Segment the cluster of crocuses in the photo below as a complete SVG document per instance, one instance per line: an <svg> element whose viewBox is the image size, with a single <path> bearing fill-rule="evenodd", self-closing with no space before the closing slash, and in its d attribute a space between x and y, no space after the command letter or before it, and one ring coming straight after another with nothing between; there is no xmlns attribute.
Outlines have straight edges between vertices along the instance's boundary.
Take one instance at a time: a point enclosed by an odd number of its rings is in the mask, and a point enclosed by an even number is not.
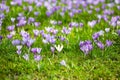
<svg viewBox="0 0 120 80"><path fill-rule="evenodd" d="M114 0L113 2L111 1L110 3L106 3L105 0L61 0L62 1L54 0L12 0L10 1L10 7L9 6L6 5L6 1L4 0L0 4L0 30L2 30L2 24L6 22L3 22L8 13L10 12L12 8L9 8L12 7L17 7L22 8L23 12L21 12L17 13L16 17L11 17L10 20L11 20L10 24L7 24L7 30L10 32L7 34L7 38L12 40L12 44L17 48L16 54L20 55L24 52L22 48L27 46L28 52L24 53L23 57L25 60L29 60L30 56L29 57L30 53L33 53L34 57L35 60L38 61L42 59L41 55L40 55L42 48L35 47L31 46L37 41L37 38L41 38L43 40L41 40L45 45L48 44L50 45L50 49L52 53L55 53L55 49L56 50L60 53L62 50L64 46L62 43L63 41L67 42L69 41L67 37L71 32L73 28L80 27L84 27L82 26L87 25L80 22L75 22L73 19L73 17L77 14L85 13L92 15L93 11L94 12L97 14L93 14L98 18L96 19L90 20L86 23L92 28L94 28L96 24L100 23L102 19L111 26L116 27L116 26L120 26L120 16L114 16L110 17L116 12L111 8L116 7L117 10L120 10L120 5L119 7L120 1L120 0ZM45 27L44 29L40 30L37 28L41 26L41 25L40 21L36 20L36 16L37 17L42 14L43 16L42 12L40 13L39 9L40 7L44 7L48 10L46 10L44 15L45 15L49 17L55 14L56 12L58 17L64 18L66 13L70 16L71 22L68 23L68 27L63 26L62 29L56 29L55 25L60 25L64 23L62 20L54 20L52 19L47 25L52 24L52 27ZM112 45L114 43L110 40L106 40L106 41L104 44L102 41L101 42L99 38L102 38L105 34L109 33L111 29L108 27L109 28L105 28L105 30L101 30L97 32L92 35L92 38L94 42L99 48L103 50L106 47L108 47ZM79 47L80 45L80 50L87 54L91 51L93 50L93 42L89 40L85 40L87 41L80 41ZM27 26L31 26L29 27L35 26L35 29L30 33L34 34L34 37L28 32L24 30L24 26L25 28ZM65 61L64 60L60 63L63 65L66 65ZM32 13L35 15L25 16L27 11L28 12L27 15L28 15ZM18 37L19 35L21 39L16 39L16 33ZM0 43L3 38L4 37L0 35ZM115 31L120 35L120 30ZM100 7L98 7L96 6L100 4L101 4ZM27 4L27 6L25 5L23 4ZM35 4L34 6L32 5ZM59 45L58 43L59 41Z"/></svg>
<svg viewBox="0 0 120 80"><path fill-rule="evenodd" d="M93 39L95 44L101 49L103 50L105 47L108 47L112 45L114 43L110 40L106 40L106 43L104 45L99 39L99 37L103 38L102 37L100 37L104 35L104 31L101 30L101 31L94 33L92 36ZM80 50L84 52L86 54L87 54L91 51L92 51L93 48L92 41L88 40L89 41L80 41L79 47L80 45ZM106 28L105 31L108 33L110 30L110 28Z"/></svg>
<svg viewBox="0 0 120 80"><path fill-rule="evenodd" d="M105 28L105 31L102 30L93 34L92 37L97 46L101 49L104 49L106 45L108 47L112 45L113 42L110 40L106 40L106 44L104 45L99 39L99 37L103 38L100 36L103 36L109 32L110 30L110 28Z"/></svg>

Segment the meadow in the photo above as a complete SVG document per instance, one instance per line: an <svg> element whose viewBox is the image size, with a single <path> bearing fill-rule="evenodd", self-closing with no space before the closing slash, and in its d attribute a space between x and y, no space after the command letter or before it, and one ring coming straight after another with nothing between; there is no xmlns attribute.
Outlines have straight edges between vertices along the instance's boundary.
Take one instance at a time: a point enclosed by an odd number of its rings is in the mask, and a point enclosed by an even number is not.
<svg viewBox="0 0 120 80"><path fill-rule="evenodd" d="M1 0L0 3L0 80L119 80L120 78L120 0L63 0Z"/></svg>

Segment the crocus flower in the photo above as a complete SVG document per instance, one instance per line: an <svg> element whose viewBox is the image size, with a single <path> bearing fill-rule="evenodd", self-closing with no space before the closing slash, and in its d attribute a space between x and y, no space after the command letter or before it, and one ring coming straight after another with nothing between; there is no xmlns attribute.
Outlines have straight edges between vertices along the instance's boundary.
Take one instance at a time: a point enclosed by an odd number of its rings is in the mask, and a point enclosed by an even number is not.
<svg viewBox="0 0 120 80"><path fill-rule="evenodd" d="M94 33L92 36L93 40L97 40L99 37L100 36L98 32Z"/></svg>
<svg viewBox="0 0 120 80"><path fill-rule="evenodd" d="M54 47L50 47L52 53L54 53L55 49Z"/></svg>
<svg viewBox="0 0 120 80"><path fill-rule="evenodd" d="M108 47L112 45L112 41L108 40L106 40L106 46L108 46Z"/></svg>
<svg viewBox="0 0 120 80"><path fill-rule="evenodd" d="M34 24L37 28L38 26L39 28L40 22L34 22Z"/></svg>
<svg viewBox="0 0 120 80"><path fill-rule="evenodd" d="M13 26L9 26L8 25L7 30L12 31L14 30L15 26L16 25L11 25Z"/></svg>
<svg viewBox="0 0 120 80"><path fill-rule="evenodd" d="M34 35L37 36L40 34L39 30L35 29L36 30L33 30Z"/></svg>
<svg viewBox="0 0 120 80"><path fill-rule="evenodd" d="M102 30L101 30L98 32L100 36L103 35L104 35L104 31Z"/></svg>
<svg viewBox="0 0 120 80"><path fill-rule="evenodd" d="M79 47L80 45L80 50L81 50L86 54L88 54L93 48L91 41L80 41Z"/></svg>
<svg viewBox="0 0 120 80"><path fill-rule="evenodd" d="M16 25L19 27L22 26L26 26L24 25L28 22L26 20L22 19L21 20L20 19Z"/></svg>
<svg viewBox="0 0 120 80"><path fill-rule="evenodd" d="M17 50L21 50L22 46L23 45L18 45L16 46Z"/></svg>
<svg viewBox="0 0 120 80"><path fill-rule="evenodd" d="M14 22L15 22L15 18L11 18L11 21Z"/></svg>
<svg viewBox="0 0 120 80"><path fill-rule="evenodd" d="M37 16L41 13L38 12L34 12L34 15Z"/></svg>
<svg viewBox="0 0 120 80"><path fill-rule="evenodd" d="M117 33L120 37L120 30L117 30Z"/></svg>
<svg viewBox="0 0 120 80"><path fill-rule="evenodd" d="M101 49L104 49L104 44L102 42L98 41L96 42L97 46Z"/></svg>
<svg viewBox="0 0 120 80"><path fill-rule="evenodd" d="M15 45L20 45L21 41L17 39L16 39L12 41L12 44Z"/></svg>
<svg viewBox="0 0 120 80"><path fill-rule="evenodd" d="M92 29L96 24L98 22L95 20L91 21L89 21L88 24Z"/></svg>
<svg viewBox="0 0 120 80"><path fill-rule="evenodd" d="M29 47L33 46L32 45L35 41L35 39L29 39L27 43L25 44Z"/></svg>
<svg viewBox="0 0 120 80"><path fill-rule="evenodd" d="M59 63L63 66L66 66L66 64L65 60L63 60Z"/></svg>
<svg viewBox="0 0 120 80"><path fill-rule="evenodd" d="M108 32L110 31L110 28L105 28L105 31Z"/></svg>
<svg viewBox="0 0 120 80"><path fill-rule="evenodd" d="M28 24L32 23L36 20L32 17L29 17L28 20Z"/></svg>
<svg viewBox="0 0 120 80"><path fill-rule="evenodd" d="M65 34L69 34L71 32L71 28L68 28L68 29L65 27L64 26L61 32Z"/></svg>
<svg viewBox="0 0 120 80"><path fill-rule="evenodd" d="M29 55L28 54L24 54L23 57L27 62L29 59Z"/></svg>
<svg viewBox="0 0 120 80"><path fill-rule="evenodd" d="M17 50L17 54L20 55L21 54L21 50Z"/></svg>
<svg viewBox="0 0 120 80"><path fill-rule="evenodd" d="M120 4L120 0L115 0L116 5L117 4Z"/></svg>
<svg viewBox="0 0 120 80"><path fill-rule="evenodd" d="M2 38L4 37L0 36L0 40L4 39Z"/></svg>
<svg viewBox="0 0 120 80"><path fill-rule="evenodd" d="M31 51L32 52L35 54L37 53L40 54L42 49L43 48L32 48Z"/></svg>
<svg viewBox="0 0 120 80"><path fill-rule="evenodd" d="M10 39L14 36L12 34L8 34L7 37L9 39Z"/></svg>
<svg viewBox="0 0 120 80"><path fill-rule="evenodd" d="M61 52L63 48L63 47L62 43L61 45L54 45L54 46L58 52Z"/></svg>
<svg viewBox="0 0 120 80"><path fill-rule="evenodd" d="M35 61L39 61L43 58L39 55L34 55L34 59Z"/></svg>

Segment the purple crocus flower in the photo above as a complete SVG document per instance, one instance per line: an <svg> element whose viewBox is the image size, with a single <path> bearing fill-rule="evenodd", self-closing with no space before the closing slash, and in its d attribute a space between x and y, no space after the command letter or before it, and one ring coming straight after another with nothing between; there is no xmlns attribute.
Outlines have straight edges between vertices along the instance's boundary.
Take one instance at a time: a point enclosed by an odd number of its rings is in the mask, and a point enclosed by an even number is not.
<svg viewBox="0 0 120 80"><path fill-rule="evenodd" d="M2 38L4 37L0 36L0 40L4 39Z"/></svg>
<svg viewBox="0 0 120 80"><path fill-rule="evenodd" d="M37 16L41 13L38 12L34 12L34 15Z"/></svg>
<svg viewBox="0 0 120 80"><path fill-rule="evenodd" d="M21 30L20 35L25 38L27 39L31 38L30 37L29 33L23 30Z"/></svg>
<svg viewBox="0 0 120 80"><path fill-rule="evenodd" d="M104 49L104 44L101 42L100 41L96 41L97 46L101 49Z"/></svg>
<svg viewBox="0 0 120 80"><path fill-rule="evenodd" d="M32 48L31 51L32 53L36 54L36 53L40 54L42 49L43 48Z"/></svg>
<svg viewBox="0 0 120 80"><path fill-rule="evenodd" d="M98 22L95 20L91 21L89 21L88 24L92 29L96 24Z"/></svg>
<svg viewBox="0 0 120 80"><path fill-rule="evenodd" d="M117 30L117 33L120 37L120 30Z"/></svg>
<svg viewBox="0 0 120 80"><path fill-rule="evenodd" d="M100 36L98 32L94 33L92 36L93 40L97 40Z"/></svg>
<svg viewBox="0 0 120 80"><path fill-rule="evenodd" d="M35 61L39 61L43 58L39 55L34 55L34 59Z"/></svg>
<svg viewBox="0 0 120 80"><path fill-rule="evenodd" d="M21 41L17 39L16 39L12 41L12 44L15 45L20 45Z"/></svg>
<svg viewBox="0 0 120 80"><path fill-rule="evenodd" d="M52 12L48 11L47 10L46 14L48 17L51 16Z"/></svg>
<svg viewBox="0 0 120 80"><path fill-rule="evenodd" d="M93 48L91 41L81 41L79 45L80 46L80 50L81 50L86 54L88 54Z"/></svg>
<svg viewBox="0 0 120 80"><path fill-rule="evenodd" d="M19 27L22 26L26 26L24 25L28 22L26 20L22 19L21 18L18 22L18 24L15 24Z"/></svg>
<svg viewBox="0 0 120 80"><path fill-rule="evenodd" d="M61 21L56 22L60 25L61 23L62 25L62 21Z"/></svg>
<svg viewBox="0 0 120 80"><path fill-rule="evenodd" d="M36 29L34 30L33 31L34 35L37 36L40 34L40 31Z"/></svg>
<svg viewBox="0 0 120 80"><path fill-rule="evenodd" d="M8 25L7 30L12 31L14 30L15 26L16 25L11 25L13 26L9 26Z"/></svg>
<svg viewBox="0 0 120 80"><path fill-rule="evenodd" d="M61 36L58 38L62 41L64 41L66 39L62 36Z"/></svg>
<svg viewBox="0 0 120 80"><path fill-rule="evenodd" d="M82 27L85 25L83 23L79 23L79 26Z"/></svg>
<svg viewBox="0 0 120 80"><path fill-rule="evenodd" d="M37 28L38 26L39 28L40 22L34 22L34 24Z"/></svg>
<svg viewBox="0 0 120 80"><path fill-rule="evenodd" d="M29 39L27 43L25 44L29 47L33 46L32 45L35 41L35 39Z"/></svg>
<svg viewBox="0 0 120 80"><path fill-rule="evenodd" d="M106 46L108 46L108 47L112 45L112 41L108 40L106 40Z"/></svg>
<svg viewBox="0 0 120 80"><path fill-rule="evenodd" d="M54 47L50 47L52 53L54 53L55 49Z"/></svg>
<svg viewBox="0 0 120 80"><path fill-rule="evenodd" d="M7 37L9 39L10 39L14 36L12 34L8 34Z"/></svg>
<svg viewBox="0 0 120 80"><path fill-rule="evenodd" d="M120 0L115 0L116 5L117 4L120 4Z"/></svg>
<svg viewBox="0 0 120 80"><path fill-rule="evenodd" d="M71 28L67 29L68 28L64 27L63 26L62 33L67 34L69 34L71 32Z"/></svg>
<svg viewBox="0 0 120 80"><path fill-rule="evenodd" d="M32 23L36 20L32 17L29 17L28 20L28 24Z"/></svg>

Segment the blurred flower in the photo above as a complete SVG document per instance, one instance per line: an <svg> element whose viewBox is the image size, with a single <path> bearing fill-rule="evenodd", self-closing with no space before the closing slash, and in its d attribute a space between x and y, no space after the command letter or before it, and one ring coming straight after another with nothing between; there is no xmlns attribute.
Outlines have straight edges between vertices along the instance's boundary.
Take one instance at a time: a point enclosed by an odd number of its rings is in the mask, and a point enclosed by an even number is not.
<svg viewBox="0 0 120 80"><path fill-rule="evenodd" d="M35 61L39 61L43 58L39 55L34 55L34 59Z"/></svg>
<svg viewBox="0 0 120 80"><path fill-rule="evenodd" d="M37 53L40 54L42 49L43 48L32 48L31 51L32 52L35 54Z"/></svg>
<svg viewBox="0 0 120 80"><path fill-rule="evenodd" d="M25 19L20 19L16 25L16 26L20 27L21 26L25 26L27 22Z"/></svg>
<svg viewBox="0 0 120 80"><path fill-rule="evenodd" d="M28 20L28 24L30 24L34 22L36 20L32 17L29 17Z"/></svg>
<svg viewBox="0 0 120 80"><path fill-rule="evenodd" d="M120 4L120 0L115 0L116 5L117 4Z"/></svg>
<svg viewBox="0 0 120 80"><path fill-rule="evenodd" d="M15 22L15 18L11 18L11 21L14 22Z"/></svg>
<svg viewBox="0 0 120 80"><path fill-rule="evenodd" d="M11 39L13 36L14 35L8 34L7 37L9 39Z"/></svg>
<svg viewBox="0 0 120 80"><path fill-rule="evenodd" d="M110 31L110 28L105 28L105 31L108 32Z"/></svg>
<svg viewBox="0 0 120 80"><path fill-rule="evenodd" d="M69 28L67 29L66 27L62 27L64 28L60 31L65 34L69 34L71 32L71 28Z"/></svg>
<svg viewBox="0 0 120 80"><path fill-rule="evenodd" d="M1 37L0 35L0 42L3 38L2 35Z"/></svg>
<svg viewBox="0 0 120 80"><path fill-rule="evenodd" d="M88 24L92 29L96 24L98 22L95 20L91 21L89 21Z"/></svg>
<svg viewBox="0 0 120 80"><path fill-rule="evenodd" d="M21 41L17 39L16 39L12 41L12 44L15 45L20 45Z"/></svg>
<svg viewBox="0 0 120 80"><path fill-rule="evenodd" d="M52 53L54 53L55 49L54 47L50 47Z"/></svg>
<svg viewBox="0 0 120 80"><path fill-rule="evenodd" d="M104 31L102 30L101 30L98 32L100 36L103 35L104 35Z"/></svg>
<svg viewBox="0 0 120 80"><path fill-rule="evenodd" d="M29 59L29 55L28 54L24 54L23 57L27 62Z"/></svg>
<svg viewBox="0 0 120 80"><path fill-rule="evenodd" d="M28 38L27 44L26 42L27 47L31 47L32 45L35 41L35 39L30 38L29 40Z"/></svg>
<svg viewBox="0 0 120 80"><path fill-rule="evenodd" d="M104 49L104 44L102 42L98 41L96 42L95 42L100 49Z"/></svg>
<svg viewBox="0 0 120 80"><path fill-rule="evenodd" d="M117 30L117 33L120 37L120 30Z"/></svg>
<svg viewBox="0 0 120 80"><path fill-rule="evenodd" d="M39 30L35 29L36 30L33 30L34 35L37 36L40 34Z"/></svg>
<svg viewBox="0 0 120 80"><path fill-rule="evenodd" d="M15 26L16 25L11 25L13 26L9 26L8 25L7 30L12 31L14 30Z"/></svg>
<svg viewBox="0 0 120 80"><path fill-rule="evenodd" d="M38 26L39 28L40 22L34 22L34 24L37 28Z"/></svg>
<svg viewBox="0 0 120 80"><path fill-rule="evenodd" d="M100 36L98 32L94 33L92 36L93 40L97 40L99 37Z"/></svg>
<svg viewBox="0 0 120 80"><path fill-rule="evenodd" d="M108 47L112 45L112 41L108 40L106 40L106 46L108 46Z"/></svg>
<svg viewBox="0 0 120 80"><path fill-rule="evenodd" d="M81 50L86 54L88 54L93 48L91 41L80 41L79 46L80 46L80 50Z"/></svg>
<svg viewBox="0 0 120 80"><path fill-rule="evenodd" d="M59 63L63 66L66 66L66 64L65 60L63 60Z"/></svg>
<svg viewBox="0 0 120 80"><path fill-rule="evenodd" d="M22 46L23 45L18 45L16 46L17 50L21 50Z"/></svg>
<svg viewBox="0 0 120 80"><path fill-rule="evenodd" d="M21 50L17 50L17 54L20 55L21 54Z"/></svg>

